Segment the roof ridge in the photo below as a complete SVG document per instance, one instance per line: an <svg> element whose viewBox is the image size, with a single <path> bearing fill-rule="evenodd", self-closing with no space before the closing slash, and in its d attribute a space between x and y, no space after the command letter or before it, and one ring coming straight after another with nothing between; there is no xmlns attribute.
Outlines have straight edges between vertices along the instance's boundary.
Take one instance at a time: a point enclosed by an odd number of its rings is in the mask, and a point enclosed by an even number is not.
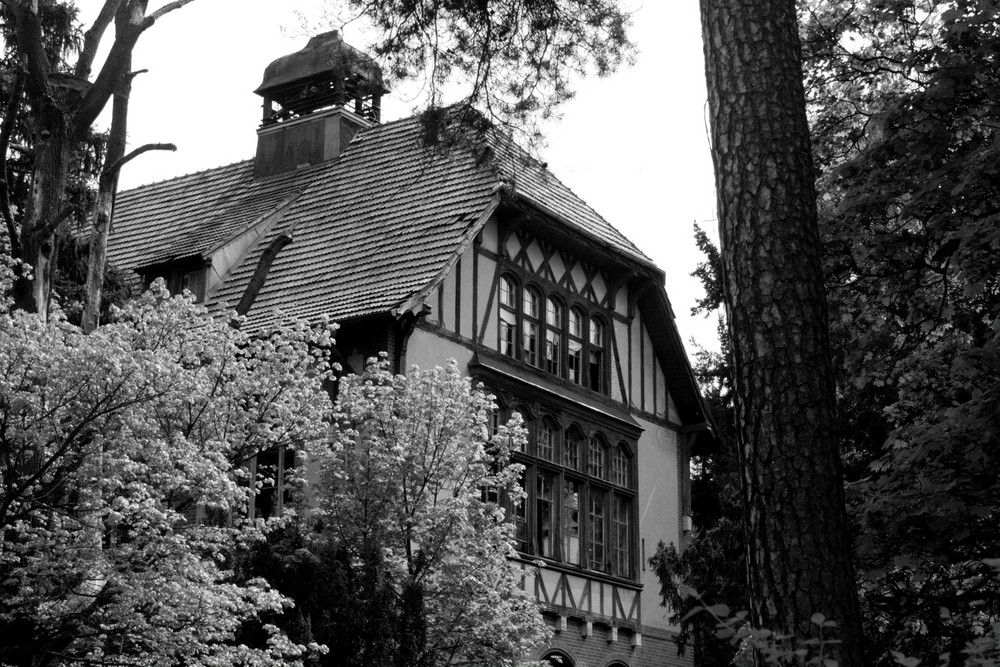
<svg viewBox="0 0 1000 667"><path fill-rule="evenodd" d="M227 164L211 167L196 171L177 175L141 184L132 188L120 191L119 195L136 192L137 191L190 177L203 175L212 172L219 172L252 162L254 158L249 158Z"/></svg>
<svg viewBox="0 0 1000 667"><path fill-rule="evenodd" d="M648 257L635 243L629 236L625 234L604 215L594 207L585 199L558 177L555 173L548 169L548 163L540 160L536 160L537 167L545 177L553 179L557 182L591 211L602 221L618 234L621 238L631 246L633 250L641 254L648 259ZM529 155L529 159L536 159ZM515 181L515 191L517 190Z"/></svg>

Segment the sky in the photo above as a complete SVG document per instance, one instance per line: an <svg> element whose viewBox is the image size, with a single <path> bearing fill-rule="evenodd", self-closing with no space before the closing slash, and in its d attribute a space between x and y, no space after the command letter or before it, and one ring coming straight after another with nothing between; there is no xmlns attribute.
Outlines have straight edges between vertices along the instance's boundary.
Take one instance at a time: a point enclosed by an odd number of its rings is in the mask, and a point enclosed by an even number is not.
<svg viewBox="0 0 1000 667"><path fill-rule="evenodd" d="M577 81L575 98L561 108L561 117L541 126L547 142L539 153L554 174L645 252L666 273L666 284L682 339L692 354L696 346L718 349L715 318L691 317L690 310L703 291L691 273L702 257L692 240L695 221L716 237L716 205L705 113L706 96L697 1L645 0L645 5L634 4L632 36L638 48L635 64L604 79L592 77ZM166 142L177 144L177 153L149 152L127 165L120 176L123 189L252 158L256 145L255 132L261 117L261 98L253 94L269 61L302 48L308 39L294 12L314 13L321 0L197 0L164 17L141 37L133 55L133 68L150 70L134 80L129 119L129 147ZM394 93L383 99L383 121L410 115L418 102L394 85ZM85 20L97 12L102 0L78 0ZM348 43L364 48L347 33ZM152 0L151 11L165 3Z"/></svg>

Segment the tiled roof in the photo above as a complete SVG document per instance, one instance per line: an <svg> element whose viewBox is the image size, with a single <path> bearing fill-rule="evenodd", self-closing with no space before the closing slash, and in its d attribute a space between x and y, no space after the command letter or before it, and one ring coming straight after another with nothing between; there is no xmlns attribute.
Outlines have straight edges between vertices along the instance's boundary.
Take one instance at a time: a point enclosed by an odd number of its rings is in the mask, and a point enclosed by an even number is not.
<svg viewBox="0 0 1000 667"><path fill-rule="evenodd" d="M649 264L651 260L629 240L551 173L519 147L508 144L502 147L496 142L491 142L496 149L498 164L518 197L546 213L551 214L597 240L605 243L625 255Z"/></svg>
<svg viewBox="0 0 1000 667"><path fill-rule="evenodd" d="M412 118L361 130L337 161L254 181L252 161L242 162L122 192L117 199L108 259L119 267L134 269L193 255L205 255L255 222L274 215L279 221L233 270L210 300L236 306L267 245L280 234L290 234L294 241L278 253L250 314L250 325L261 325L277 308L289 315L313 318L324 313L340 320L392 310L438 277L467 230L495 200L498 186L507 184L507 191L627 256L648 264L649 259L566 187L517 148L497 150L497 159L479 165L471 150L455 149L445 154L426 150L421 144L419 120Z"/></svg>

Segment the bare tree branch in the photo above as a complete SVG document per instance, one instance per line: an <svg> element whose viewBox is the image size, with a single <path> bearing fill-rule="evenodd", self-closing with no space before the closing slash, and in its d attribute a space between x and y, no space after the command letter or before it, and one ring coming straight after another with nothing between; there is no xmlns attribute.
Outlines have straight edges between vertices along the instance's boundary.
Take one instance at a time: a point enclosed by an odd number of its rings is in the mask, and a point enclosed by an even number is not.
<svg viewBox="0 0 1000 667"><path fill-rule="evenodd" d="M116 38L104 63L93 84L82 99L76 115L76 127L77 133L85 132L93 123L105 107L108 101L118 86L122 74L130 68L131 53L144 28L131 25L120 32L116 30Z"/></svg>
<svg viewBox="0 0 1000 667"><path fill-rule="evenodd" d="M133 159L146 152L155 150L176 151L177 149L175 145L170 143L153 143L146 144L135 149L111 165L105 167L100 178L110 177L114 177L121 168L127 163Z"/></svg>
<svg viewBox="0 0 1000 667"><path fill-rule="evenodd" d="M93 62L105 32L123 0L106 0L93 26L85 32L84 46L75 69L75 75L84 79L88 79L91 73Z"/></svg>
<svg viewBox="0 0 1000 667"><path fill-rule="evenodd" d="M182 7L194 0L176 0L155 11L146 18L143 25L143 29L150 27L153 23L164 15Z"/></svg>

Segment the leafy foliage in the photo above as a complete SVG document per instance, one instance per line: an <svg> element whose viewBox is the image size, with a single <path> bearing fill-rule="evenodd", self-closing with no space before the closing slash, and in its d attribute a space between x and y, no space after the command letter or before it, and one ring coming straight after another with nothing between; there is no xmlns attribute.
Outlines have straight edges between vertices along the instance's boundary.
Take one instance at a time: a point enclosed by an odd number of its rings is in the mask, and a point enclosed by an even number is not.
<svg viewBox="0 0 1000 667"><path fill-rule="evenodd" d="M685 622L696 616L708 617L714 625L716 638L740 649L731 664L740 666L757 664L804 667L838 667L839 663L833 655L837 641L828 638L837 623L820 613L813 614L810 620L810 635L806 637L782 635L766 629L752 628L747 622L748 613L744 611L733 613L726 604L708 605L695 590L689 589L686 593L698 602L685 617ZM994 623L990 628L980 627L976 637L966 642L959 652L961 664L971 667L997 667L1000 663L1000 623ZM950 653L943 653L927 661L892 650L888 658L891 664L906 667L918 667L922 665L936 665L940 667L951 667L955 664ZM1000 577L1000 559L985 559L983 563L991 569L994 577ZM761 659L755 664L755 655Z"/></svg>
<svg viewBox="0 0 1000 667"><path fill-rule="evenodd" d="M804 32L816 154L824 170L820 185L831 323L841 358L841 415L852 482L848 497L859 526L858 553L863 571L862 590L871 620L872 661L886 660L893 649L931 661L944 651L960 661L961 650L977 626L999 618L1000 590L980 560L995 555L1000 500L1000 453L996 446L1000 423L1000 201L998 170L1000 6L997 2L894 0L856 3L807 3Z"/></svg>
<svg viewBox="0 0 1000 667"><path fill-rule="evenodd" d="M472 386L453 363L428 371L413 369L406 376L390 374L386 357L371 361L362 375L342 377L338 393L333 447L323 459L322 483L313 488L320 507L253 549L243 568L245 577L263 576L297 605L279 622L297 643L320 642L330 649L315 664L348 667L377 664L405 667L421 665L514 665L547 636L537 601L520 589L521 569L513 560L512 525L503 520L505 500L519 501L521 467L509 462L509 451L525 442L526 431L514 421L488 434L489 417L497 410L491 398Z"/></svg>
<svg viewBox="0 0 1000 667"><path fill-rule="evenodd" d="M269 644L259 650L233 640L242 623L264 611L279 613L288 602L259 579L237 583L231 570L233 551L262 538L260 525L243 521L249 491L264 480L247 480L242 463L262 450L282 445L306 452L323 444L327 395L317 390L327 371L321 351L330 334L300 325L275 330L271 336L251 338L180 297L170 299L161 283L119 312L117 321L88 336L56 315L49 323L22 311L0 313L0 661L11 665L77 662L120 665L219 664L289 664L305 652L271 627ZM3 279L9 287L14 272L6 270ZM190 522L196 516L218 520Z"/></svg>
<svg viewBox="0 0 1000 667"><path fill-rule="evenodd" d="M500 427L495 435L488 432L489 416L495 409L492 398L472 388L453 361L444 369L412 370L407 376L390 374L386 358L369 365L364 374L342 378L337 404L334 454L325 463L324 483L319 494L326 529L359 573L376 573L376 579L393 593L396 665L453 664L514 665L547 635L536 600L520 589L521 569L514 561L512 524L504 520L503 497L520 502L519 465L509 463L509 452L524 443L527 431L516 421Z"/></svg>
<svg viewBox="0 0 1000 667"><path fill-rule="evenodd" d="M482 111L508 129L532 130L534 119L548 117L556 106L572 96L571 77L593 71L602 76L616 69L634 49L627 36L629 17L614 0L452 0L443 3L431 0L339 0L332 3L334 17L327 20L342 25L358 15L366 16L377 35L370 51L386 64L386 71L392 79L423 78L428 92L428 108L443 105L442 86L453 80L465 90L464 104Z"/></svg>

